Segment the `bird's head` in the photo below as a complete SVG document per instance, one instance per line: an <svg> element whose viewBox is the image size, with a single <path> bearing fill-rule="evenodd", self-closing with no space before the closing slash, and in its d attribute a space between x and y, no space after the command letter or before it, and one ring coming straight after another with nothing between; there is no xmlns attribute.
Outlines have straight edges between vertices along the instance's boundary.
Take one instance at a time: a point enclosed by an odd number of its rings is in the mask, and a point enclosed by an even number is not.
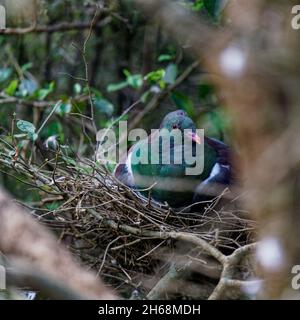
<svg viewBox="0 0 300 320"><path fill-rule="evenodd" d="M187 113L182 110L178 110L167 114L164 118L160 126L160 129L166 129L171 132L173 130L179 130L190 139L195 142L199 144L201 143L200 137L197 135L196 130L196 126L192 119L188 117ZM189 129L189 132L187 133L183 130L186 130Z"/></svg>

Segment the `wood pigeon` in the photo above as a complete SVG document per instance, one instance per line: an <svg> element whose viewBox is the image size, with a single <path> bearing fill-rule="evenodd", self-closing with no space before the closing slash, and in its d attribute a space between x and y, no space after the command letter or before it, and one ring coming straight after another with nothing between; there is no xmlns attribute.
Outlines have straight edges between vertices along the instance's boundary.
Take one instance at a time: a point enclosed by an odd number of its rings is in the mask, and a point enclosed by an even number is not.
<svg viewBox="0 0 300 320"><path fill-rule="evenodd" d="M161 124L159 130L155 130L148 138L140 141L134 145L129 151L126 160L116 166L114 174L117 179L126 185L138 191L147 197L151 196L154 199L160 202L166 202L172 207L178 208L191 205L192 203L206 200L209 198L219 195L215 190L224 189L230 184L231 178L230 151L228 146L218 140L205 137L203 142L197 134L195 124L187 115L183 110L177 110L166 115ZM204 168L201 173L194 175L186 175L186 169L193 168L194 164L190 164L185 161L185 152L189 152L195 157L197 144L204 143ZM162 143L164 135L173 130L180 130L182 139L181 141L175 138L170 140L169 148L166 148ZM155 142L159 147L157 152L151 152L151 147ZM182 163L176 162L176 156L182 156ZM141 161L141 154L146 155L146 162ZM169 162L165 162L164 159L169 159ZM186 141L191 141L187 145Z"/></svg>

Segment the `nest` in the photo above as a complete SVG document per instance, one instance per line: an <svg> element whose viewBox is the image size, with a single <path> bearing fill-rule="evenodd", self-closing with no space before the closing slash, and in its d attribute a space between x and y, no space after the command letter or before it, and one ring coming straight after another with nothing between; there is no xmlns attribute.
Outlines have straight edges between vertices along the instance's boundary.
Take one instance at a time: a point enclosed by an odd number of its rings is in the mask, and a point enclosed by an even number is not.
<svg viewBox="0 0 300 320"><path fill-rule="evenodd" d="M137 192L121 184L105 168L100 167L89 161L81 161L76 164L65 158L53 164L53 170L45 170L29 164L20 158L16 161L6 156L0 159L1 164L11 168L28 177L39 190L41 201L30 205L31 212L44 224L51 228L58 234L60 241L64 242L69 248L85 265L94 270L123 297L146 297L152 294L156 298L169 297L207 298L211 294L221 275L222 268L211 250L217 249L224 254L231 254L236 250L252 242L255 225L239 207L239 199L231 200L224 199L224 194L211 201L204 203L202 212L190 212L189 208L173 209L166 204L161 204L142 196ZM160 282L169 279L167 293L157 293ZM188 293L183 291L183 287L188 288Z"/></svg>

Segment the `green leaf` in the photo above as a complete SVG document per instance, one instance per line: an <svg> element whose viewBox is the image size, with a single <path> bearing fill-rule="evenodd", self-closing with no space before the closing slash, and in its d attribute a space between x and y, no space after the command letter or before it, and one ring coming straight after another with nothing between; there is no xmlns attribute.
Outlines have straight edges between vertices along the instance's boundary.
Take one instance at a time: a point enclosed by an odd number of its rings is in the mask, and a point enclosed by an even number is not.
<svg viewBox="0 0 300 320"><path fill-rule="evenodd" d="M163 54L158 57L158 62L170 61L174 59L175 58L171 55L167 54Z"/></svg>
<svg viewBox="0 0 300 320"><path fill-rule="evenodd" d="M192 8L192 10L195 11L200 11L204 6L204 0L197 0L193 3Z"/></svg>
<svg viewBox="0 0 300 320"><path fill-rule="evenodd" d="M128 86L128 85L127 81L124 81L119 83L113 84L108 85L107 90L109 92L113 92L121 90Z"/></svg>
<svg viewBox="0 0 300 320"><path fill-rule="evenodd" d="M70 113L72 109L72 104L68 102L69 103L61 103L59 107L57 108L55 112L61 116L65 116L63 115Z"/></svg>
<svg viewBox="0 0 300 320"><path fill-rule="evenodd" d="M206 100L208 98L213 94L214 94L214 88L209 84L205 83L201 83L198 88L198 93L200 101Z"/></svg>
<svg viewBox="0 0 300 320"><path fill-rule="evenodd" d="M143 78L141 74L137 74L135 75L131 75L127 77L127 81L128 85L134 88L134 89L138 89L142 87L143 83Z"/></svg>
<svg viewBox="0 0 300 320"><path fill-rule="evenodd" d="M160 89L165 89L166 87L166 82L163 80L161 80L158 82Z"/></svg>
<svg viewBox="0 0 300 320"><path fill-rule="evenodd" d="M218 139L221 139L225 132L226 133L230 129L231 125L231 120L229 116L222 108L218 108L218 109L206 113L202 116L201 123L202 127L204 128L207 135Z"/></svg>
<svg viewBox="0 0 300 320"><path fill-rule="evenodd" d="M76 167L76 161L72 158L67 156L63 156L63 160L69 165L71 165L75 167Z"/></svg>
<svg viewBox="0 0 300 320"><path fill-rule="evenodd" d="M12 73L12 69L10 68L1 68L0 71L0 83L5 81L10 77Z"/></svg>
<svg viewBox="0 0 300 320"><path fill-rule="evenodd" d="M51 82L48 86L44 88L37 91L37 98L42 101L45 100L45 99L48 95L54 91L54 84L55 86L54 82Z"/></svg>
<svg viewBox="0 0 300 320"><path fill-rule="evenodd" d="M74 90L75 94L77 94L78 95L82 93L82 88L81 84L77 83L74 85Z"/></svg>
<svg viewBox="0 0 300 320"><path fill-rule="evenodd" d="M95 95L95 96L100 97L102 97L103 96L100 90L99 90L95 88L91 88L92 93L96 94ZM88 94L88 87L87 90L86 94Z"/></svg>
<svg viewBox="0 0 300 320"><path fill-rule="evenodd" d="M17 122L17 126L19 130L28 134L34 135L36 131L36 129L34 125L30 122L24 120L20 120Z"/></svg>
<svg viewBox="0 0 300 320"><path fill-rule="evenodd" d="M10 96L13 96L15 93L18 87L18 80L14 80L10 82L9 86L5 89L5 93Z"/></svg>
<svg viewBox="0 0 300 320"><path fill-rule="evenodd" d="M124 68L123 72L126 77L126 80L127 84L135 89L139 89L143 84L143 78L141 74L131 74L129 70L125 69Z"/></svg>
<svg viewBox="0 0 300 320"><path fill-rule="evenodd" d="M26 133L22 134L16 134L15 133L14 138L19 139L24 139L28 136L27 135Z"/></svg>
<svg viewBox="0 0 300 320"><path fill-rule="evenodd" d="M131 76L131 74L129 70L125 69L123 71L124 74L127 78Z"/></svg>
<svg viewBox="0 0 300 320"><path fill-rule="evenodd" d="M153 71L149 73L145 76L145 80L156 83L163 79L163 76L164 78L166 72L165 71L164 69L159 69L155 71Z"/></svg>
<svg viewBox="0 0 300 320"><path fill-rule="evenodd" d="M28 95L32 95L38 88L38 84L34 81L31 79L23 79L20 84L19 86L18 95L22 95L20 96L25 97Z"/></svg>
<svg viewBox="0 0 300 320"><path fill-rule="evenodd" d="M33 142L37 140L38 136L38 134L34 133L28 133L28 136L29 140L33 141Z"/></svg>
<svg viewBox="0 0 300 320"><path fill-rule="evenodd" d="M174 84L176 80L178 72L177 65L175 64L169 64L166 69L165 75L163 79L165 83L170 84Z"/></svg>
<svg viewBox="0 0 300 320"><path fill-rule="evenodd" d="M109 101L103 98L94 98L94 104L95 106L98 110L99 111L106 114L106 115L111 116L113 114L114 110L114 105Z"/></svg>
<svg viewBox="0 0 300 320"><path fill-rule="evenodd" d="M171 97L176 106L180 109L182 109L187 112L188 116L189 115L192 119L195 115L194 105L191 99L186 95L180 92L176 91L172 93Z"/></svg>
<svg viewBox="0 0 300 320"><path fill-rule="evenodd" d="M23 72L25 72L32 68L33 67L33 63L31 62L27 62L29 63L24 64L21 68Z"/></svg>
<svg viewBox="0 0 300 320"><path fill-rule="evenodd" d="M213 17L218 17L221 13L225 7L228 1L229 0L203 0L205 9L206 9L209 14Z"/></svg>
<svg viewBox="0 0 300 320"><path fill-rule="evenodd" d="M60 141L64 141L64 131L61 122L57 121L51 121L42 131L42 133L43 137L56 136L58 136Z"/></svg>
<svg viewBox="0 0 300 320"><path fill-rule="evenodd" d="M148 90L146 91L145 91L141 97L141 99L142 103L146 103L151 93L151 92L152 91Z"/></svg>

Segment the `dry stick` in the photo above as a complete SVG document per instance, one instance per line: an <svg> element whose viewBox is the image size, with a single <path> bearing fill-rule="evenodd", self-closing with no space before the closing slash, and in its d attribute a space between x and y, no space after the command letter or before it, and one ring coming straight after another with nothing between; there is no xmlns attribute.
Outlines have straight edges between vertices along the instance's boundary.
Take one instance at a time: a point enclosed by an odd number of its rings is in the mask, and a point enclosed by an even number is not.
<svg viewBox="0 0 300 320"><path fill-rule="evenodd" d="M84 42L82 50L82 57L84 62L85 68L85 75L89 98L91 115L92 120L92 124L95 132L94 131L95 137L97 134L97 130L94 117L94 103L93 101L91 89L89 75L88 64L86 56L86 51L87 45L92 35L93 30L93 26L95 25L97 21L100 16L100 10L98 6L97 7L97 8L91 23L90 22L90 26L88 34Z"/></svg>
<svg viewBox="0 0 300 320"><path fill-rule="evenodd" d="M189 233L170 231L172 232L162 231L163 232L146 230L133 227L123 224L119 224L114 221L115 220L107 219L98 212L92 209L87 211L91 213L91 214L99 219L101 223L115 230L121 230L127 232L131 234L140 236L151 237L164 240L170 239L179 240L187 242L192 243L198 246L207 253L223 264L226 262L226 256L223 254L216 248L197 236Z"/></svg>
<svg viewBox="0 0 300 320"><path fill-rule="evenodd" d="M94 105L91 88L90 83L88 66L88 62L86 56L86 50L88 42L91 38L94 27L95 23L96 24L100 14L100 10L98 5L97 8L92 20L89 25L89 29L88 34L84 41L82 48L81 48L74 44L73 45L81 54L84 63L85 69L85 78L81 78L82 81L84 81L87 87L90 106L90 118L91 124L93 129L92 130L95 137L96 139L97 132L97 128L95 123L94 114ZM82 118L82 122L83 132L89 141L91 146L93 146L92 140L86 132L86 127L85 127L83 119ZM75 77L71 75L72 79L73 78Z"/></svg>
<svg viewBox="0 0 300 320"><path fill-rule="evenodd" d="M113 220L106 219L106 218L97 212L93 210L89 210L89 212L101 220L102 224L107 226L115 230L122 230L131 234L139 236L143 236L155 238L164 240L168 239L172 239L186 241L190 242L199 247L211 256L218 260L225 267L230 264L234 267L236 264L231 257L230 263L227 263L229 258L224 255L217 249L213 246L202 239L197 235L185 232L177 232L151 231L140 228L136 228L125 225L119 224ZM30 178L32 178L31 174L39 175L40 174L30 167L26 166L26 164L21 164L26 167L21 166L20 170L24 171L29 170L30 174ZM226 283L224 285L224 276L220 282L220 283L216 289L222 292L224 287L228 287ZM140 211L129 205L124 204L130 211L134 211L139 214ZM236 251L237 253L241 252L246 249L242 248ZM224 273L222 274L228 274L226 267ZM150 219L151 225L153 225L153 221L154 220ZM160 226L161 225L157 225L158 231ZM144 218L148 219L147 214ZM45 179L42 174L43 180Z"/></svg>
<svg viewBox="0 0 300 320"><path fill-rule="evenodd" d="M105 263L106 257L108 252L111 245L116 242L121 238L122 238L122 236L118 236L118 237L111 241L107 246L103 256L101 265L97 273L97 277L98 276L100 275L102 270Z"/></svg>
<svg viewBox="0 0 300 320"><path fill-rule="evenodd" d="M168 293L168 289L173 288L174 284L188 278L191 272L189 269L189 263L184 267L178 267L174 262L170 267L168 271L157 283L150 291L147 296L147 299L152 300L164 299L166 294ZM192 298L199 299L206 299L211 293L213 289L211 284L200 284L196 286L197 288L196 295ZM190 290L190 284L189 286L189 292ZM182 290L179 291L182 293Z"/></svg>
<svg viewBox="0 0 300 320"><path fill-rule="evenodd" d="M39 135L42 130L45 126L49 120L56 111L62 104L62 101L61 100L57 102L50 113L40 127L37 132L37 135Z"/></svg>
<svg viewBox="0 0 300 320"><path fill-rule="evenodd" d="M231 286L238 283L240 287L245 287L253 284L253 281L241 281L230 279L232 276L232 271L234 268L243 257L253 251L257 247L257 243L250 244L237 249L229 256L224 255L222 252L204 240L193 234L185 232L177 232L173 231L169 232L160 232L140 229L123 224L118 224L113 220L107 219L97 212L93 210L88 210L91 214L99 219L103 225L105 225L115 230L121 230L134 235L141 236L151 237L165 240L170 239L179 240L193 244L201 248L206 253L213 257L222 264L223 268L220 280L217 286L214 290L209 299L217 299L221 297L228 286ZM233 282L228 281L228 279L233 280Z"/></svg>
<svg viewBox="0 0 300 320"><path fill-rule="evenodd" d="M88 29L91 27L90 22L76 22L70 23L65 22L61 23L49 26L45 25L46 26L38 26L26 28L5 28L7 29L0 30L0 35L22 35L32 33L50 33L70 31L77 30L81 30ZM107 17L102 21L93 25L93 29L100 28L107 26L112 20L112 18L111 17Z"/></svg>
<svg viewBox="0 0 300 320"><path fill-rule="evenodd" d="M173 263L170 267L168 272L163 276L151 290L147 295L147 299L152 300L162 299L164 295L168 290L171 284L178 280L186 277L189 273L186 267L179 270L177 269L175 264Z"/></svg>
<svg viewBox="0 0 300 320"><path fill-rule="evenodd" d="M34 101L26 100L14 97L10 97L2 93L0 93L0 97L1 97L0 101L0 105L3 104L18 104L30 107L41 108L47 108L52 106L56 104L58 102L56 101ZM79 97L70 98L72 102L84 102L88 100L90 98L87 96L81 96Z"/></svg>
<svg viewBox="0 0 300 320"><path fill-rule="evenodd" d="M146 257L151 254L156 250L163 244L164 244L166 240L163 240L163 241L149 251L145 254L137 258L137 261L144 259Z"/></svg>
<svg viewBox="0 0 300 320"><path fill-rule="evenodd" d="M254 284L259 284L263 282L261 280L257 281L245 281L235 280L231 279L234 268L242 259L244 257L249 254L256 249L258 243L253 243L237 249L229 256L227 256L223 264L223 270L218 284L210 296L208 300L219 300L224 298L224 293L228 287L234 287L237 289L241 289L245 288Z"/></svg>

